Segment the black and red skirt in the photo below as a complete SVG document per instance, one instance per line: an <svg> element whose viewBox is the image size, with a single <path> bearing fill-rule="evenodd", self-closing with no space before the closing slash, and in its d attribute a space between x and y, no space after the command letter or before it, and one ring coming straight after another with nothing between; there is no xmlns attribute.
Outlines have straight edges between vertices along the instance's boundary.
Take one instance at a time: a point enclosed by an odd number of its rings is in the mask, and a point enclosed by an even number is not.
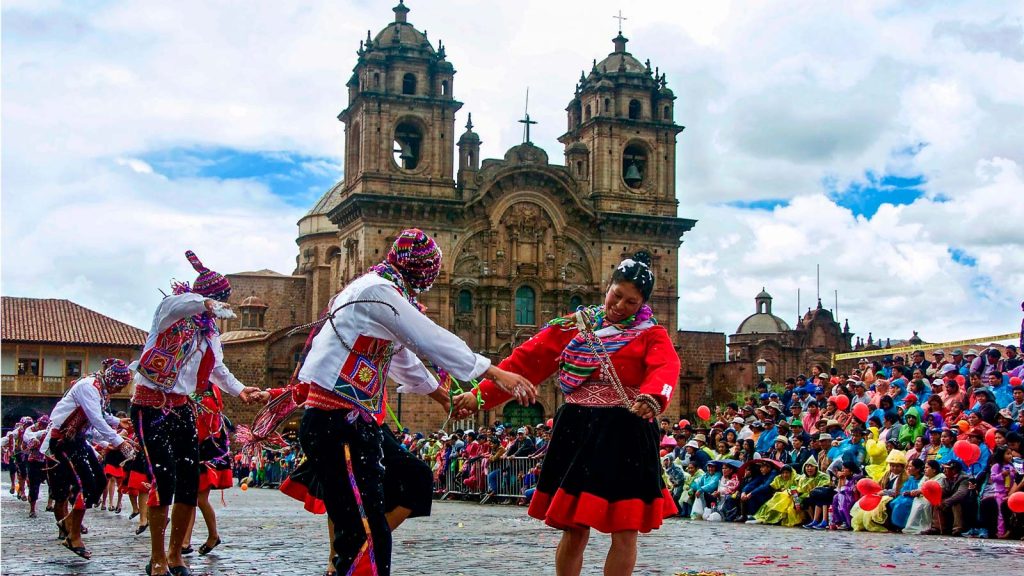
<svg viewBox="0 0 1024 576"><path fill-rule="evenodd" d="M199 478L199 491L222 489L230 489L233 484L233 476L231 468L231 456L228 444L227 434L222 430L219 434L207 437L200 442L199 452L201 464Z"/></svg>
<svg viewBox="0 0 1024 576"><path fill-rule="evenodd" d="M645 533L660 527L664 518L677 514L677 509L670 493L663 482L658 450L660 432L656 422L644 420L622 407L593 407L576 404L564 404L556 414L551 441L529 509L529 515L559 530L592 528L605 533L636 530Z"/></svg>

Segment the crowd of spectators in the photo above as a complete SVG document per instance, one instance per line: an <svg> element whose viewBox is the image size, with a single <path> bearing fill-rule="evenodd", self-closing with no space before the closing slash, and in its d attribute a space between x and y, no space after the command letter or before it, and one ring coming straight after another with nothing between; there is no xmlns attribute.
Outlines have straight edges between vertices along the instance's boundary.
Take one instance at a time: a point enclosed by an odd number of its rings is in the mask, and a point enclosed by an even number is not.
<svg viewBox="0 0 1024 576"><path fill-rule="evenodd" d="M766 378L755 395L708 411L700 424L662 419L662 459L668 483L684 518L798 526L809 529L858 530L979 537L1020 538L1024 535L1024 389L1021 385L1022 361L1015 346L1009 346L1005 356L997 349L954 351L949 360L940 349L928 361L923 351L916 351L908 358L893 356L874 363L865 358L848 374L815 365L810 374L786 378L780 386Z"/></svg>

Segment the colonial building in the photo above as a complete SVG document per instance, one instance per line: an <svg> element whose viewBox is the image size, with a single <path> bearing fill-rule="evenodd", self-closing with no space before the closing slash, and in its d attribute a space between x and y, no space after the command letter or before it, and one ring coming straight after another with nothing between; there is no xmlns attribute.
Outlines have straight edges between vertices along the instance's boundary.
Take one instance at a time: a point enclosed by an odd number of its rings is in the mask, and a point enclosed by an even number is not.
<svg viewBox="0 0 1024 576"><path fill-rule="evenodd" d="M147 335L145 331L123 323L64 299L38 299L4 296L2 300L2 349L0 353L0 378L2 397L2 422L4 429L13 426L21 416L36 416L50 412L57 401L79 377L100 370L103 359L113 356L131 363L140 354ZM125 410L133 389L131 385L113 397L112 407Z"/></svg>
<svg viewBox="0 0 1024 576"><path fill-rule="evenodd" d="M764 376L778 382L787 377L809 372L810 367L817 364L827 370L831 365L833 354L852 351L852 335L847 321L843 326L835 320L831 311L824 308L819 300L816 308L808 310L793 328L772 312L772 296L763 289L755 298L755 312L742 321L734 334L729 336L728 362L715 362L708 366L707 388L704 395L705 401L718 402L732 399L736 394L753 390L759 379L756 366L758 360L763 359L766 363Z"/></svg>
<svg viewBox="0 0 1024 576"><path fill-rule="evenodd" d="M673 335L677 330L678 252L682 236L696 221L677 217L675 144L683 127L676 123L673 94L664 75L632 55L621 32L613 41L613 51L600 61L595 60L568 97L563 164L554 163L528 136L498 159L481 159L481 141L469 118L461 135L456 133L456 114L464 105L457 99L456 72L442 44L434 45L408 21L409 9L401 2L393 9L394 21L360 43L353 74L347 83L347 104L338 117L345 125L344 176L299 222L297 267L290 277L267 271L229 275L235 287L232 303L241 310L239 319L224 324L227 363L245 382L273 386L288 380L306 331L290 331L316 317L332 295L383 257L402 228L418 226L435 237L444 250L443 269L433 288L420 298L431 318L461 336L474 349L497 360L535 333L548 319L601 299L615 265L641 248L651 252L658 280L651 303L661 322ZM390 394L402 423L417 430L436 429L447 416L437 404L421 397L398 398L392 383ZM557 386L546 385L538 404L526 409L510 403L496 413L480 415L477 423L498 420L535 423L553 414L561 400ZM679 413L678 398L668 412Z"/></svg>

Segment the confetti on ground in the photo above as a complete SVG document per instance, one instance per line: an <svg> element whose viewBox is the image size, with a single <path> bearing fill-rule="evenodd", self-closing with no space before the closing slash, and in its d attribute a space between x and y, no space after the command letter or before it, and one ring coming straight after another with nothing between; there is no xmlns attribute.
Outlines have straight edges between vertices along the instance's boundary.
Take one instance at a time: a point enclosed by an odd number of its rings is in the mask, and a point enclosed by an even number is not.
<svg viewBox="0 0 1024 576"><path fill-rule="evenodd" d="M681 572L675 573L674 576L732 576L724 572L718 571L710 571L692 570L694 571Z"/></svg>

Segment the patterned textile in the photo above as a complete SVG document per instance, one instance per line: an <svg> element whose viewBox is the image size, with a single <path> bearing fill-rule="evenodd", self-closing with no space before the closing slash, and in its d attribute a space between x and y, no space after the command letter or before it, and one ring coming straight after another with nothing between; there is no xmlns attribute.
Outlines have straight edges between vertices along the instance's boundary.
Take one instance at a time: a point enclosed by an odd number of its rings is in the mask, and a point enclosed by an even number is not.
<svg viewBox="0 0 1024 576"><path fill-rule="evenodd" d="M87 417L84 411L81 407L76 407L74 411L65 419L55 437L66 439L74 438L90 425ZM99 391L101 399L101 410L105 411L109 405L110 399L109 395L100 383L99 379L94 379L93 386Z"/></svg>
<svg viewBox="0 0 1024 576"><path fill-rule="evenodd" d="M199 274L192 286L193 291L206 297L223 302L227 301L231 293L231 286L229 280L224 276L205 267L193 251L189 250L184 253L193 267Z"/></svg>
<svg viewBox="0 0 1024 576"><path fill-rule="evenodd" d="M361 410L373 416L380 414L384 410L383 393L394 344L388 341L364 335L360 335L356 340L333 388L334 392Z"/></svg>
<svg viewBox="0 0 1024 576"><path fill-rule="evenodd" d="M593 350L582 333L577 333L562 352L559 373L559 386L565 394L570 394L584 383L600 365L597 351ZM656 322L649 307L645 305L634 315L619 323L607 323L603 307L593 306L589 308L595 319L594 332L611 325L619 329L616 333L599 337L608 354L612 355L637 337L643 331L632 328L643 322ZM570 319L575 324L574 316L570 315L550 321L549 326L569 326Z"/></svg>
<svg viewBox="0 0 1024 576"><path fill-rule="evenodd" d="M622 406L622 400L618 393L610 383L602 381L589 381L565 395L565 403L570 404L578 404L586 406L595 407ZM639 392L634 388L624 386L623 389L629 401L634 401Z"/></svg>
<svg viewBox="0 0 1024 576"><path fill-rule="evenodd" d="M158 336L153 347L145 351L139 361L138 370L141 374L160 387L167 389L173 388L176 380L178 371L186 362L189 357L199 349L199 339L205 332L195 316L179 320Z"/></svg>
<svg viewBox="0 0 1024 576"><path fill-rule="evenodd" d="M412 228L401 232L389 251L385 260L396 268L411 288L418 292L423 292L429 289L440 271L442 252L433 239L425 233L418 229Z"/></svg>
<svg viewBox="0 0 1024 576"><path fill-rule="evenodd" d="M131 381L132 377L131 372L125 362L119 359L113 358L109 358L103 361L103 381L106 386L112 388L122 388L128 385Z"/></svg>

